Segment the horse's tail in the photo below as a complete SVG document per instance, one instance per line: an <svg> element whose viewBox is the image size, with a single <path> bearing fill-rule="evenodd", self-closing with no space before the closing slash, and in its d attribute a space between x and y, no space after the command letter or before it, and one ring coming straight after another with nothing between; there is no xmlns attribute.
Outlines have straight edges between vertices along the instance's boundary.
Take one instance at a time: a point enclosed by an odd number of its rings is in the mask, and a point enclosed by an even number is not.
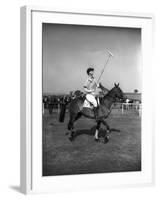
<svg viewBox="0 0 159 200"><path fill-rule="evenodd" d="M68 104L65 103L61 105L61 107L59 117L59 122L64 122L66 110L66 105Z"/></svg>

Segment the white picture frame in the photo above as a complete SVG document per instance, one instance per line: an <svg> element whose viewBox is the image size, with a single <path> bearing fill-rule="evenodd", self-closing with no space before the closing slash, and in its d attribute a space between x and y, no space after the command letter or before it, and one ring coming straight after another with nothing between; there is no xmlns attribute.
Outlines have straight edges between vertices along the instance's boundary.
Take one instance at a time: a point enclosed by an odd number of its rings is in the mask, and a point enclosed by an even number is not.
<svg viewBox="0 0 159 200"><path fill-rule="evenodd" d="M67 191L85 190L98 188L99 189L105 189L108 187L152 185L154 182L154 140L153 117L153 109L152 104L148 103L152 100L152 83L151 70L153 66L152 63L152 56L153 30L154 16L151 14L127 13L99 11L79 10L58 10L49 8L30 6L21 7L21 175L21 192L26 194L31 193L56 192ZM142 168L141 172L110 173L103 174L83 175L60 176L42 177L42 130L41 126L42 108L41 104L42 90L42 25L43 22L48 23L77 24L86 25L122 27L137 27L142 29L142 45L143 78L142 96L143 100L142 107Z"/></svg>

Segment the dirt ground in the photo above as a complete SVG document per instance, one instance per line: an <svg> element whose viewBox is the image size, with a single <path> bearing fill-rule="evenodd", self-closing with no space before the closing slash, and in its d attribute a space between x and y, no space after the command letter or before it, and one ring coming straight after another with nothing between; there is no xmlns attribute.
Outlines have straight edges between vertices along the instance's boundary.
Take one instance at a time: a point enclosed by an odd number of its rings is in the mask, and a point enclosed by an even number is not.
<svg viewBox="0 0 159 200"><path fill-rule="evenodd" d="M48 115L47 110L43 116L43 176L63 175L97 173L116 172L141 171L141 119L138 115L135 110L131 110L125 111L123 115L121 114L121 110L113 110L109 117L107 121L110 127L111 128L120 130L120 132L111 132L109 142L105 144L101 142L94 142L95 125L95 121L83 117L75 123L76 136L73 142L69 141L67 133L68 113L66 113L65 122L63 123L58 122L58 116L57 111L54 111L52 115ZM101 138L105 133L104 127L101 125L100 134Z"/></svg>

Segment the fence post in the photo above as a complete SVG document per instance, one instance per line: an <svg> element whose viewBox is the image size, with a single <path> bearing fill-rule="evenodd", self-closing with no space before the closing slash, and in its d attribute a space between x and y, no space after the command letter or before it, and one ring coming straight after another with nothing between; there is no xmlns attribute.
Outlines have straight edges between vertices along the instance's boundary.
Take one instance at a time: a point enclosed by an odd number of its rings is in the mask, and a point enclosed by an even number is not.
<svg viewBox="0 0 159 200"><path fill-rule="evenodd" d="M122 116L124 112L124 103L122 103Z"/></svg>

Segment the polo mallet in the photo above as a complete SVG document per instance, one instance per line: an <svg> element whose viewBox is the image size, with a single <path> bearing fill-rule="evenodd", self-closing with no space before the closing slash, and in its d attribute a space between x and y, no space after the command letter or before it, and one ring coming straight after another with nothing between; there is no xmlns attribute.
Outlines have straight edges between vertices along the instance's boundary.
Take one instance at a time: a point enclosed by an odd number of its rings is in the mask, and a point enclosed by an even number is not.
<svg viewBox="0 0 159 200"><path fill-rule="evenodd" d="M97 86L99 82L103 73L104 73L104 71L110 59L110 58L114 56L109 50L108 53L108 58L103 68L99 77L97 81Z"/></svg>

